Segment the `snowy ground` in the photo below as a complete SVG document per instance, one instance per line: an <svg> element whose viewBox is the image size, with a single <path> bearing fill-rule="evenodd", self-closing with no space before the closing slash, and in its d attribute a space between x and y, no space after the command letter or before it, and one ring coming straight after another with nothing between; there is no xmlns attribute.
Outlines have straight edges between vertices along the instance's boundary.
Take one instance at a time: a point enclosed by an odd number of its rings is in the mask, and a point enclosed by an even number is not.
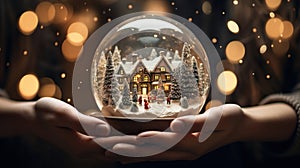
<svg viewBox="0 0 300 168"><path fill-rule="evenodd" d="M198 99L189 100L189 107L187 108L183 108L180 106L178 101L174 102L173 100L169 106L165 100L163 103L152 102L154 103L149 103L149 109L144 109L144 101L142 105L137 105L137 106L139 110L138 112L131 112L129 107L125 109L120 109L119 107L113 115L122 115L128 117L149 118L154 118L161 117L159 118L173 117L191 114L196 114L201 110L199 109L203 106L204 100L203 102L204 98L196 98ZM117 114L120 113L122 114Z"/></svg>

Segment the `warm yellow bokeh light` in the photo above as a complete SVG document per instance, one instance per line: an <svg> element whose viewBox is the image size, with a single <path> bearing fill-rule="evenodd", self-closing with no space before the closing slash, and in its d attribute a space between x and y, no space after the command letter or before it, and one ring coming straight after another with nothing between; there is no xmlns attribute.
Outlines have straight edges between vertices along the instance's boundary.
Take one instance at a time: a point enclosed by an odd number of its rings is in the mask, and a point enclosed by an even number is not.
<svg viewBox="0 0 300 168"><path fill-rule="evenodd" d="M260 51L261 54L264 54L267 50L267 46L265 44L261 46L259 51Z"/></svg>
<svg viewBox="0 0 300 168"><path fill-rule="evenodd" d="M293 24L289 21L283 21L283 25L284 27L282 35L282 38L286 39L290 38L293 34L294 30Z"/></svg>
<svg viewBox="0 0 300 168"><path fill-rule="evenodd" d="M55 8L53 4L47 1L42 1L44 2L39 3L35 10L36 13L38 17L40 23L45 24L43 25L47 25L52 22L55 16Z"/></svg>
<svg viewBox="0 0 300 168"><path fill-rule="evenodd" d="M243 59L243 58L245 54L245 48L243 43L239 41L233 41L229 43L226 47L225 51L227 59L232 63L238 63L239 60Z"/></svg>
<svg viewBox="0 0 300 168"><path fill-rule="evenodd" d="M66 40L65 40L62 45L62 52L66 60L70 61L71 62L77 61L76 60L81 51L82 47L83 46L75 46L68 42L70 41Z"/></svg>
<svg viewBox="0 0 300 168"><path fill-rule="evenodd" d="M212 7L209 1L205 1L202 5L202 9L203 13L207 15L211 14L212 10Z"/></svg>
<svg viewBox="0 0 300 168"><path fill-rule="evenodd" d="M229 30L233 33L237 34L239 32L239 28L238 24L234 21L231 20L227 22L227 26Z"/></svg>
<svg viewBox="0 0 300 168"><path fill-rule="evenodd" d="M284 25L281 19L277 18L272 18L268 20L265 26L265 30L269 38L274 39L279 38L282 34L284 30Z"/></svg>
<svg viewBox="0 0 300 168"><path fill-rule="evenodd" d="M41 86L40 91L39 89L38 96L41 97L54 97L56 90L56 85L54 84L48 84Z"/></svg>
<svg viewBox="0 0 300 168"><path fill-rule="evenodd" d="M67 21L70 16L69 17L69 12L67 7L62 3L55 3L54 6L55 10L55 14L53 22L57 23L61 23Z"/></svg>
<svg viewBox="0 0 300 168"><path fill-rule="evenodd" d="M38 17L35 12L31 11L27 11L25 12L20 16L19 21L19 26L20 30L23 34L28 35L32 34L37 27L38 23Z"/></svg>
<svg viewBox="0 0 300 168"><path fill-rule="evenodd" d="M88 29L86 25L84 23L80 22L75 22L70 25L67 31L67 40L73 45L77 46L81 46L87 38L88 36Z"/></svg>
<svg viewBox="0 0 300 168"><path fill-rule="evenodd" d="M265 2L267 6L270 10L275 10L280 6L281 2L281 0L265 0Z"/></svg>
<svg viewBox="0 0 300 168"><path fill-rule="evenodd" d="M237 85L238 81L236 75L231 71L226 71L222 72L218 77L217 80L217 85L221 93L226 94L224 95L229 95L234 92L235 89Z"/></svg>
<svg viewBox="0 0 300 168"><path fill-rule="evenodd" d="M217 100L212 100L210 101L206 104L205 109L206 110L210 109L210 108L219 106L223 104L221 101Z"/></svg>
<svg viewBox="0 0 300 168"><path fill-rule="evenodd" d="M153 0L149 1L145 1L144 10L147 11L154 11L165 12L169 12L170 10L170 9L169 5L167 1L157 0Z"/></svg>
<svg viewBox="0 0 300 168"><path fill-rule="evenodd" d="M26 74L28 75L23 76L19 83L18 88L20 94L24 99L29 100L33 99L36 95L39 89L39 81L37 77L35 75L31 74Z"/></svg>

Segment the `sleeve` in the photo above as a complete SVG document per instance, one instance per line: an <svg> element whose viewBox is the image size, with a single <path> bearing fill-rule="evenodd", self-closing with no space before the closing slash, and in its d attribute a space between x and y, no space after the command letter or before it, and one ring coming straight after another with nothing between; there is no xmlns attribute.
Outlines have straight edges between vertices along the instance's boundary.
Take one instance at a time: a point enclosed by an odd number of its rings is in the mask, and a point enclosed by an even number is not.
<svg viewBox="0 0 300 168"><path fill-rule="evenodd" d="M266 143L263 145L263 149L269 154L273 155L274 156L290 156L300 154L300 87L294 91L294 92L286 94L274 94L269 96L262 100L260 104L268 104L278 102L282 102L287 104L291 106L295 110L297 117L297 125L293 136L286 142L280 145L271 143Z"/></svg>
<svg viewBox="0 0 300 168"><path fill-rule="evenodd" d="M3 90L0 88L0 97L8 97L7 93Z"/></svg>

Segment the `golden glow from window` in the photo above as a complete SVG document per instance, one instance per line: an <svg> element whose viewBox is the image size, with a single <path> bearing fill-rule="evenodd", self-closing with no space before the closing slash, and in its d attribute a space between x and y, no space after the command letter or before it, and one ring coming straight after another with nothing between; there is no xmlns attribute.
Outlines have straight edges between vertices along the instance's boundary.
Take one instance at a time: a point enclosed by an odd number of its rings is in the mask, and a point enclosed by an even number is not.
<svg viewBox="0 0 300 168"><path fill-rule="evenodd" d="M161 72L165 72L166 70L166 68L162 66L161 69L160 67Z"/></svg>

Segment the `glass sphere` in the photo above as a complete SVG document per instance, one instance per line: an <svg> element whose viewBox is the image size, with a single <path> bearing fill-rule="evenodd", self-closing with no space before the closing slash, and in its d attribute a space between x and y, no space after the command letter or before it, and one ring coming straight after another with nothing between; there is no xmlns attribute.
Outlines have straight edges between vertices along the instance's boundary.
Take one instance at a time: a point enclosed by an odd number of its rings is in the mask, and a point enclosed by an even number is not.
<svg viewBox="0 0 300 168"><path fill-rule="evenodd" d="M124 19L118 20L118 23L106 23L109 24L114 24L110 30L103 38L99 44L93 57L91 72L91 84L94 97L99 108L104 116L118 116L148 118L169 118L191 114L198 114L202 108L207 98L210 87L210 70L206 52L199 40L186 24L193 24L189 22L183 23L163 13L153 13L139 13Z"/></svg>

